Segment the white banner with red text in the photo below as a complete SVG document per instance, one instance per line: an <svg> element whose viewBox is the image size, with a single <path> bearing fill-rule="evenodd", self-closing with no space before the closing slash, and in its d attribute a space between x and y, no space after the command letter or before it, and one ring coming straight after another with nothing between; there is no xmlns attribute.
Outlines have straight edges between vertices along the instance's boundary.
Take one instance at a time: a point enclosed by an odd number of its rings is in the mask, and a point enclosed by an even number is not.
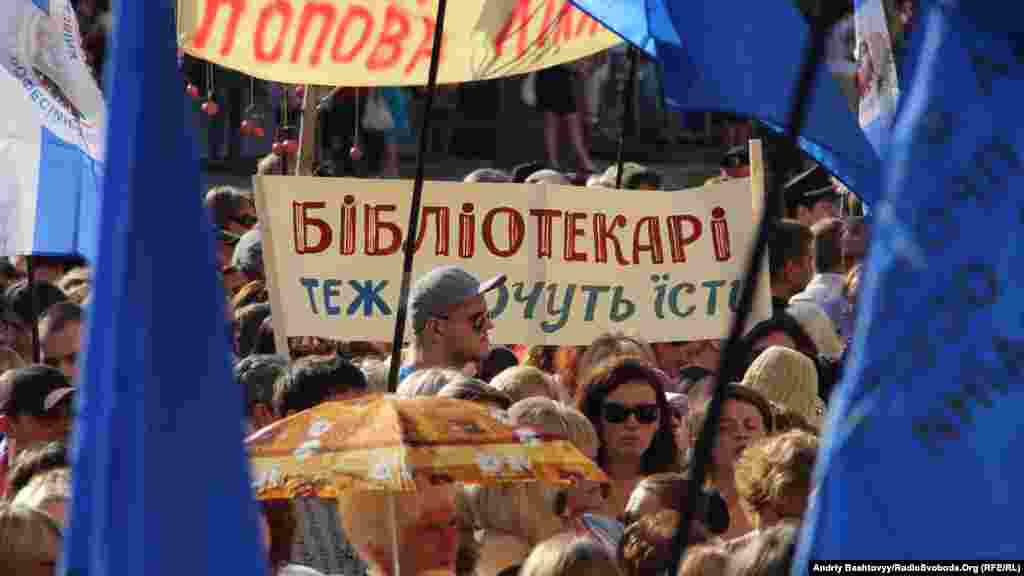
<svg viewBox="0 0 1024 576"><path fill-rule="evenodd" d="M567 186L425 182L415 251L414 279L440 265L457 264L483 280L505 273L508 282L486 296L494 326L491 342L582 346L608 330L634 333L652 342L725 338L739 299L747 256L756 233L751 178L691 189L667 192L595 189ZM270 285L275 328L290 336L313 336L342 340L391 340L398 303L412 183L408 181L263 176L255 179L257 203L261 213L265 266ZM751 321L770 316L770 295L766 271L762 270Z"/></svg>

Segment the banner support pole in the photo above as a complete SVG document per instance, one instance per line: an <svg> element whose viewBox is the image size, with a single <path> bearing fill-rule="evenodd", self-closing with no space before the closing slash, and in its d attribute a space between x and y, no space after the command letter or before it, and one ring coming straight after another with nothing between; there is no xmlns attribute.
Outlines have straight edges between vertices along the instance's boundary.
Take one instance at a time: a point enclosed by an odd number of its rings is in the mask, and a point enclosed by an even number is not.
<svg viewBox="0 0 1024 576"><path fill-rule="evenodd" d="M439 0L431 56L423 113L418 140L417 163L404 249L403 269L399 300L397 307L391 357L388 378L388 391L393 392L397 389L399 368L402 361L402 352L407 312L407 303L410 287L422 194L425 174L425 157L427 152L428 136L431 126L431 120L442 46L447 0Z"/></svg>

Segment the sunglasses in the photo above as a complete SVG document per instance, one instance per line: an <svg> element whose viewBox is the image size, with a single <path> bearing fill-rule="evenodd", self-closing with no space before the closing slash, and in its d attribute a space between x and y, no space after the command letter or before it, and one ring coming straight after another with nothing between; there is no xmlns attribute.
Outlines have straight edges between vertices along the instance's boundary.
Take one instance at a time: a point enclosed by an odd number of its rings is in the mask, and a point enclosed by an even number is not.
<svg viewBox="0 0 1024 576"><path fill-rule="evenodd" d="M468 320L473 331L478 334L483 332L487 317L487 313L479 313L464 319ZM437 315L436 318L447 320L452 320L451 317L443 315Z"/></svg>
<svg viewBox="0 0 1024 576"><path fill-rule="evenodd" d="M610 423L616 424L625 422L633 414L638 422L644 424L650 424L656 422L659 418L660 412L657 404L641 404L633 406L629 406L613 402L606 402L603 406L603 413L604 419Z"/></svg>

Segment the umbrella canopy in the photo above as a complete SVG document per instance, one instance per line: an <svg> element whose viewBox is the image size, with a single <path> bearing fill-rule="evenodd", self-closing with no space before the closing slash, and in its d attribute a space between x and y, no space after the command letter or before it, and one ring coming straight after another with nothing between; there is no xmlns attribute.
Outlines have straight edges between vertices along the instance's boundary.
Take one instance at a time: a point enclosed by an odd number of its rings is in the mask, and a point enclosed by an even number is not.
<svg viewBox="0 0 1024 576"><path fill-rule="evenodd" d="M257 495L259 499L277 499L309 494L331 499L344 490L411 491L434 485L455 482L491 484L536 481L570 484L583 479L608 482L604 473L565 438L540 433L536 428L513 426L503 413L471 402L437 397L407 398L377 395L349 401L325 403L276 423L256 433L247 440Z"/></svg>

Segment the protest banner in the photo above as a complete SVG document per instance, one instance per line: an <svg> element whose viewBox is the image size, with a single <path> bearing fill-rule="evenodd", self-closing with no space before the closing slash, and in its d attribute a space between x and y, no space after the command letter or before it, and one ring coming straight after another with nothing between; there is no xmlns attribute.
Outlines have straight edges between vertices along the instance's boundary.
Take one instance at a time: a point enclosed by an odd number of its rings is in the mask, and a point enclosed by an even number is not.
<svg viewBox="0 0 1024 576"><path fill-rule="evenodd" d="M603 332L617 330L638 333L650 341L675 341L725 337L739 296L742 276L755 229L751 179L738 179L711 186L671 192L600 190L567 186L426 182L414 271L415 278L440 265L457 264L483 279L506 273L507 283L487 297L495 327L491 339L494 343L587 344ZM277 337L312 336L342 340L391 340L402 268L403 223L408 220L407 181L262 176L255 179L257 202L263 224L264 255ZM754 321L770 316L769 283L761 282L754 309Z"/></svg>
<svg viewBox="0 0 1024 576"><path fill-rule="evenodd" d="M269 81L336 86L397 86L426 84L438 0L394 0L386 3L369 0L180 0L178 8L178 40L180 47L193 56ZM621 39L565 0L461 0L447 12L438 83L448 84L518 75L579 59L621 43Z"/></svg>

